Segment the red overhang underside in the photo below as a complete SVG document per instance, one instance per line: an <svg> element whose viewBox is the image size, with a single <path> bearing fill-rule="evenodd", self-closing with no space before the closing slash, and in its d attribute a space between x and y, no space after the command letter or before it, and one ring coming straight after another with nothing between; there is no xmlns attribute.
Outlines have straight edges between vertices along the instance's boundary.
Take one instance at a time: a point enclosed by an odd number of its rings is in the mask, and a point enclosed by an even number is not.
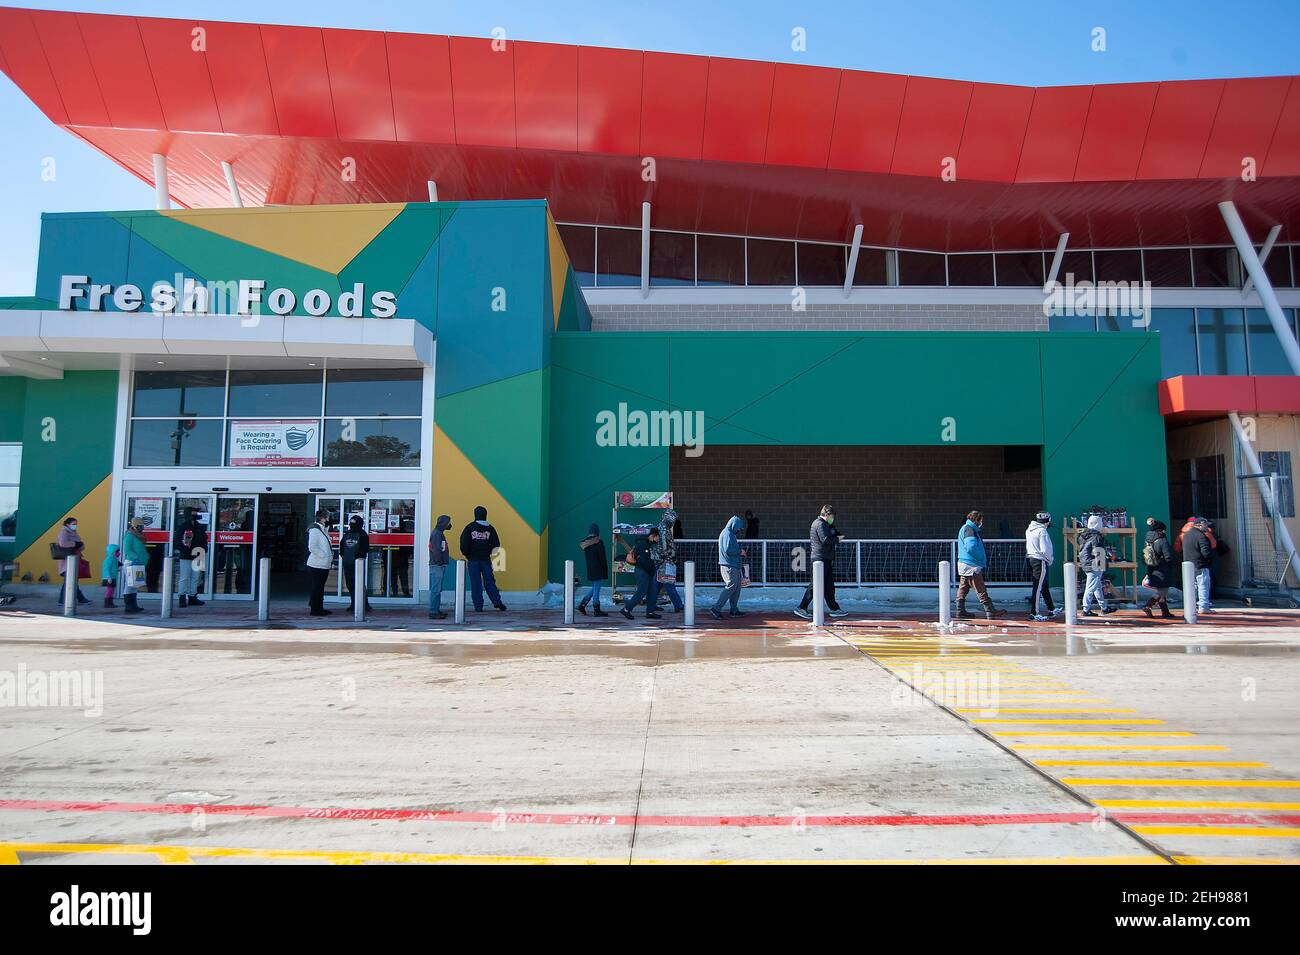
<svg viewBox="0 0 1300 955"><path fill-rule="evenodd" d="M1068 230L1072 246L1223 244L1229 240L1214 204L1233 198L1253 232L1281 223L1285 240L1300 226L1300 76L1032 88L744 60L513 41L496 50L488 39L149 18L0 8L0 67L46 115L150 183L153 152L167 154L172 196L189 207L229 204L221 162L230 161L249 205L423 200L431 178L444 199L547 198L558 220L639 226L641 202L652 202L654 227L844 241L861 222L867 244L953 251L1050 247ZM355 179L343 174L347 158L355 161Z"/></svg>
<svg viewBox="0 0 1300 955"><path fill-rule="evenodd" d="M1225 417L1229 411L1254 414L1300 414L1300 376L1179 376L1161 381L1158 388L1161 413L1171 422L1186 423Z"/></svg>

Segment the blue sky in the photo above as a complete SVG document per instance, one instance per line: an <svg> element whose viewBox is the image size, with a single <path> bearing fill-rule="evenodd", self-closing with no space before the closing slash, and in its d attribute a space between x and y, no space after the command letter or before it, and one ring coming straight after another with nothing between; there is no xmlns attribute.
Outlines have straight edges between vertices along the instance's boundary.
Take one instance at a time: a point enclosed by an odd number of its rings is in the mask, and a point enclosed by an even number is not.
<svg viewBox="0 0 1300 955"><path fill-rule="evenodd" d="M842 0L835 2L757 0L729 3L671 0L649 2L536 0L441 3L428 0L261 0L123 0L111 3L26 3L1 0L11 5L184 18L200 18L484 36L500 25L510 38L754 58L994 82L1046 85L1300 73L1300 4L1294 0L1262 0L1248 4L1186 0L1069 3L1050 0L923 2L919 0ZM152 207L152 190L88 147L51 124L8 80L0 75L0 127L6 132L0 163L4 199L0 207L0 295L33 292L40 212ZM1099 26L1106 29L1107 51L1092 52L1090 31ZM806 53L791 50L791 31L800 26L807 35ZM42 181L42 163L48 156L57 160L57 180Z"/></svg>

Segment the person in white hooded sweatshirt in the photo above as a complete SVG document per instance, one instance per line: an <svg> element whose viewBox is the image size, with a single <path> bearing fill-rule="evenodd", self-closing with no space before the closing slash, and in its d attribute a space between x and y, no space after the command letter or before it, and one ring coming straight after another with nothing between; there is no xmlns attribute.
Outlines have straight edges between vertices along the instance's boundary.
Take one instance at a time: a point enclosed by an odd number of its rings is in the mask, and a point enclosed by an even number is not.
<svg viewBox="0 0 1300 955"><path fill-rule="evenodd" d="M1027 565L1032 588L1032 599L1031 620L1046 621L1062 612L1054 606L1046 578L1054 559L1053 544L1049 534L1051 514L1042 510L1028 526L1025 535Z"/></svg>

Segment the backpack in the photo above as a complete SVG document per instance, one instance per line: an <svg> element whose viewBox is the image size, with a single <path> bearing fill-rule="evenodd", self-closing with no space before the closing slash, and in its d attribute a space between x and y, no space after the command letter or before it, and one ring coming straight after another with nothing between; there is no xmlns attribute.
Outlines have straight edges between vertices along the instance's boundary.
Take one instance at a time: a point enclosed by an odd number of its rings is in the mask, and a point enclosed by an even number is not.
<svg viewBox="0 0 1300 955"><path fill-rule="evenodd" d="M1147 567L1155 567L1159 565L1160 561L1154 550L1153 543L1149 541L1144 544L1142 555L1144 563Z"/></svg>

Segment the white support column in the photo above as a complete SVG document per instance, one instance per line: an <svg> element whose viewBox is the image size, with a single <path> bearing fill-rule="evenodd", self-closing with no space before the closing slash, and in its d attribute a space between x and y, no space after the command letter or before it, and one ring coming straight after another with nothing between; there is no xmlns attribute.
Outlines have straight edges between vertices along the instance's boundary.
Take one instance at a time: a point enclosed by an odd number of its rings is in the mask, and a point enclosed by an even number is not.
<svg viewBox="0 0 1300 955"><path fill-rule="evenodd" d="M564 607L563 620L565 625L572 625L574 621L575 573L575 561L566 559L564 567Z"/></svg>
<svg viewBox="0 0 1300 955"><path fill-rule="evenodd" d="M860 223L855 225L848 258L846 276L843 291L844 297L849 297L851 293L858 259L863 231L863 225Z"/></svg>
<svg viewBox="0 0 1300 955"><path fill-rule="evenodd" d="M945 627L949 626L951 621L951 564L947 561L941 561L938 566L939 579L939 625Z"/></svg>
<svg viewBox="0 0 1300 955"><path fill-rule="evenodd" d="M1262 466L1256 453L1248 438L1238 413L1234 411L1228 415L1234 429L1240 447L1252 474L1263 475ZM1297 554L1296 545L1284 521L1276 520L1275 525L1278 534L1287 549L1288 562L1300 578L1300 558ZM1266 478L1258 477L1265 500L1271 499L1267 493L1269 486ZM1278 508L1274 508L1275 515Z"/></svg>
<svg viewBox="0 0 1300 955"><path fill-rule="evenodd" d="M258 621L263 622L269 621L269 586L271 561L270 557L261 557L259 561L258 576Z"/></svg>
<svg viewBox="0 0 1300 955"><path fill-rule="evenodd" d="M684 583L685 587L684 604L684 616L683 620L684 626L691 627L695 626L696 608L695 577L696 565L694 561L686 561L684 565Z"/></svg>
<svg viewBox="0 0 1300 955"><path fill-rule="evenodd" d="M156 209L163 210L170 209L170 203L168 177L165 155L156 153L152 157L155 192Z"/></svg>
<svg viewBox="0 0 1300 955"><path fill-rule="evenodd" d="M1066 232L1060 235L1051 265L1045 281L1045 291L1049 289L1057 280L1070 234Z"/></svg>
<svg viewBox="0 0 1300 955"><path fill-rule="evenodd" d="M824 626L825 607L824 602L824 564L821 560L813 562L813 615L813 626L818 627Z"/></svg>
<svg viewBox="0 0 1300 955"><path fill-rule="evenodd" d="M1238 212L1231 200L1218 203L1218 207L1231 235L1248 274L1253 279L1262 304L1294 374L1300 375L1300 346L1288 323Z"/></svg>
<svg viewBox="0 0 1300 955"><path fill-rule="evenodd" d="M1261 265L1265 264L1281 231L1281 224L1275 224L1271 228L1259 253L1259 260ZM1248 296L1253 287L1253 279L1248 275L1242 289L1243 299Z"/></svg>
<svg viewBox="0 0 1300 955"><path fill-rule="evenodd" d="M164 557L162 570L161 599L160 615L162 619L168 619L172 617L173 611L173 597L174 587L175 559L171 554ZM166 547L165 543L158 546Z"/></svg>
<svg viewBox="0 0 1300 955"><path fill-rule="evenodd" d="M1066 562L1064 566L1064 583L1065 621L1067 625L1072 626L1077 624L1078 597L1078 587L1077 564L1073 562Z"/></svg>
<svg viewBox="0 0 1300 955"><path fill-rule="evenodd" d="M454 622L460 624L465 622L465 596L466 574L467 565L465 560L457 560L455 570L456 588L454 618Z"/></svg>
<svg viewBox="0 0 1300 955"><path fill-rule="evenodd" d="M64 575L63 616L73 618L76 614L76 597L79 586L79 557L74 555L64 558Z"/></svg>
<svg viewBox="0 0 1300 955"><path fill-rule="evenodd" d="M650 267L650 236L651 204L647 202L642 202L641 244L641 289L642 297L648 297L649 293Z"/></svg>
<svg viewBox="0 0 1300 955"><path fill-rule="evenodd" d="M1185 623L1195 624L1197 620L1196 568L1192 561L1184 561L1181 565L1181 576L1183 599L1183 608Z"/></svg>
<svg viewBox="0 0 1300 955"><path fill-rule="evenodd" d="M366 558L358 558L354 561L353 572L353 608L354 622L362 624L365 620L365 612L368 594L366 584Z"/></svg>
<svg viewBox="0 0 1300 955"><path fill-rule="evenodd" d="M436 181L432 180L427 180L428 194L429 202L438 202L438 194Z"/></svg>
<svg viewBox="0 0 1300 955"><path fill-rule="evenodd" d="M227 161L222 161L221 165L227 184L230 195L231 204L233 208L242 208L243 206L232 164Z"/></svg>

